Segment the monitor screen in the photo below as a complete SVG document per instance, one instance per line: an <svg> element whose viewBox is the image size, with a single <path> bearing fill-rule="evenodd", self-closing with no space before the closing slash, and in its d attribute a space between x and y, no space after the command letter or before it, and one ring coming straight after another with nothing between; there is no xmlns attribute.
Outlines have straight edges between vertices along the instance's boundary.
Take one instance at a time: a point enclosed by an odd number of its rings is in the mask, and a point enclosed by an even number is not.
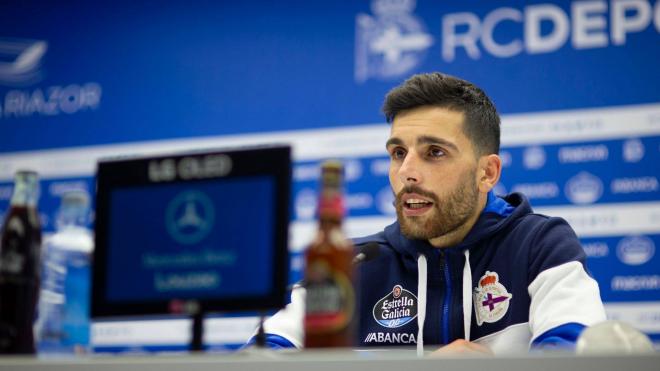
<svg viewBox="0 0 660 371"><path fill-rule="evenodd" d="M194 301L206 311L273 309L284 306L288 267L287 237L291 166L289 147L269 147L228 151L220 151L151 158L100 162L97 175L98 189L97 193L96 244L93 273L92 313L94 317L169 313L176 310L172 303Z"/></svg>

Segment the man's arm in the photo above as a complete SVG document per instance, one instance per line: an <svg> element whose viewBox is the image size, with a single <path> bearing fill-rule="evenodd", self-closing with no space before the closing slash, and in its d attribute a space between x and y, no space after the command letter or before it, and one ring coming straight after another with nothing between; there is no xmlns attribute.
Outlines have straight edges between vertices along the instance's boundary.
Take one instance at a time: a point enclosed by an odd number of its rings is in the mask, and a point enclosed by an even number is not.
<svg viewBox="0 0 660 371"><path fill-rule="evenodd" d="M527 288L531 299L529 314L529 322L532 333L532 347L545 348L551 347L572 348L582 330L587 326L606 320L597 282L588 273L585 266L586 256L573 230L562 218L549 218L538 231L532 245L532 251L530 255L530 283Z"/></svg>

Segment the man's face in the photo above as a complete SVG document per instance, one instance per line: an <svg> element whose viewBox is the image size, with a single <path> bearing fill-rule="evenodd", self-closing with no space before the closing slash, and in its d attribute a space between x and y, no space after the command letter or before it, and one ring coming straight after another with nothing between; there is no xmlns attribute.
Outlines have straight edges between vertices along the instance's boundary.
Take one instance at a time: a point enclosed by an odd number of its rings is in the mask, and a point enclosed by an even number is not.
<svg viewBox="0 0 660 371"><path fill-rule="evenodd" d="M464 113L436 107L421 107L397 115L392 124L390 137L387 143L387 149L391 159L389 177L391 186L396 196L396 210L402 232L407 238L428 240L443 236L460 228L477 212L479 190L477 186L477 161L472 144L462 131Z"/></svg>

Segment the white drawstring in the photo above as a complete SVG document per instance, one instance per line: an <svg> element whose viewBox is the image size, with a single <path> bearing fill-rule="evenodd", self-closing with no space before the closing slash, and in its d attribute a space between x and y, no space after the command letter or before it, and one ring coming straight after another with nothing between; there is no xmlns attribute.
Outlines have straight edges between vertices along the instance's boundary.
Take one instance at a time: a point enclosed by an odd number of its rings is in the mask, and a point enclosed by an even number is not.
<svg viewBox="0 0 660 371"><path fill-rule="evenodd" d="M465 262L463 272L463 307L464 329L465 340L470 341L471 316L472 312L472 283L471 270L469 258L469 251L467 248L464 253L465 257Z"/></svg>
<svg viewBox="0 0 660 371"><path fill-rule="evenodd" d="M418 265L418 315L417 320L418 324L417 343L417 356L422 358L424 354L423 335L423 331L426 313L427 279L427 258L422 254L420 254L417 261Z"/></svg>

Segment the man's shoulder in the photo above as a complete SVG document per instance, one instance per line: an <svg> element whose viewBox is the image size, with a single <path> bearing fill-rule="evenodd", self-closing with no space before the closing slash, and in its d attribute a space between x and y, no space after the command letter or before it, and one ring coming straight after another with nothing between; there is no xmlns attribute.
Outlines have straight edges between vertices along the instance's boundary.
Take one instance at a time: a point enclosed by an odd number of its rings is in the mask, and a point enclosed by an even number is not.
<svg viewBox="0 0 660 371"><path fill-rule="evenodd" d="M384 231L380 231L380 232L365 236L354 238L352 238L352 242L356 247L360 247L372 243L376 243L380 245L384 245L388 244L384 234Z"/></svg>
<svg viewBox="0 0 660 371"><path fill-rule="evenodd" d="M364 245L376 243L382 246L391 246L391 244L387 237L388 235L391 238L399 234L398 222L396 220L395 222L387 226L382 230L376 233L365 236L352 238L351 240L356 247L364 246Z"/></svg>
<svg viewBox="0 0 660 371"><path fill-rule="evenodd" d="M509 233L513 231L526 234L534 234L542 232L551 232L558 228L562 230L572 230L572 228L566 220L561 217L552 216L532 211L523 215L518 216L514 222L502 232Z"/></svg>

